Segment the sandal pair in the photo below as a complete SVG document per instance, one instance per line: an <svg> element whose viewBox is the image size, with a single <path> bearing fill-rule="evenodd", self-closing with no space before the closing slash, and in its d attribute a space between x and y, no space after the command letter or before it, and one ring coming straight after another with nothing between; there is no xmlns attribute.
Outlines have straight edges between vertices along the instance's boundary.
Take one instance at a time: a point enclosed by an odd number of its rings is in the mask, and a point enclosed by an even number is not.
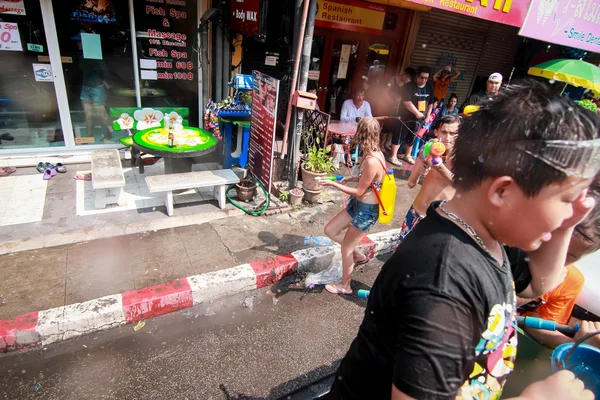
<svg viewBox="0 0 600 400"><path fill-rule="evenodd" d="M66 173L67 171L66 167L65 165L61 163L57 163L56 165L50 164L52 163L46 162L47 163L39 162L36 168L38 172L43 173L45 174L47 170L54 170L56 171L52 176L56 175L56 172L61 173Z"/></svg>

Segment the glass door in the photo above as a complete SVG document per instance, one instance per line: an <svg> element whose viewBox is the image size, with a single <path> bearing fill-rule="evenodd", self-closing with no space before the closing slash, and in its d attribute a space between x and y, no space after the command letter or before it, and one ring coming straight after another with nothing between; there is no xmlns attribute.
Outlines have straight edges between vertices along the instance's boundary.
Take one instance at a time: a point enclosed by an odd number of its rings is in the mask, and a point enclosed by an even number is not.
<svg viewBox="0 0 600 400"><path fill-rule="evenodd" d="M340 119L340 115L342 104L345 100L351 97L352 85L353 80L359 61L360 40L335 39L331 59L331 67L328 78L328 82L325 106L325 112L329 113L334 120Z"/></svg>
<svg viewBox="0 0 600 400"><path fill-rule="evenodd" d="M113 118L109 116L111 108L136 107L136 98L132 54L132 47L130 41L130 17L128 1L106 0L52 0L63 71L65 79L68 101L76 145L118 143L118 139L127 133L123 131L114 132L112 126Z"/></svg>
<svg viewBox="0 0 600 400"><path fill-rule="evenodd" d="M21 3L16 1L13 11L0 13L0 86L0 150L61 146L65 145L58 109L54 80L49 58L48 48L39 0L25 0Z"/></svg>

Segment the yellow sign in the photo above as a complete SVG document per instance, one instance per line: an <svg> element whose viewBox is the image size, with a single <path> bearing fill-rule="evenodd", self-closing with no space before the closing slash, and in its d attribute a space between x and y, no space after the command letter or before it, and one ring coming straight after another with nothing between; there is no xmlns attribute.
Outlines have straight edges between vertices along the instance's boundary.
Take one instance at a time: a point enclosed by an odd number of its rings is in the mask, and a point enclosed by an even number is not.
<svg viewBox="0 0 600 400"><path fill-rule="evenodd" d="M382 6L350 0L346 0L344 3L340 3L329 1L319 1L316 22L316 26L368 33L379 33L382 31L385 18L386 8Z"/></svg>

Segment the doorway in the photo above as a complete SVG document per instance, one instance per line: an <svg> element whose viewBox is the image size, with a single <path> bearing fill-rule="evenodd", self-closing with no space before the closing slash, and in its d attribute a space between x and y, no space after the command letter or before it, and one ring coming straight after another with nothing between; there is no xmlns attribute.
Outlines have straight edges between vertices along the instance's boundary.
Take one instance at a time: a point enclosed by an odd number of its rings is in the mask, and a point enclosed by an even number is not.
<svg viewBox="0 0 600 400"><path fill-rule="evenodd" d="M368 99L370 91L374 97L381 87L386 87L393 82L399 62L399 54L397 42L382 35L368 35L340 30L317 28L313 37L313 41L309 79L318 82L317 89L318 102L320 109L331 115L332 120L339 120L343 102L351 97L354 89L361 87L366 88L366 100L372 102L376 98Z"/></svg>

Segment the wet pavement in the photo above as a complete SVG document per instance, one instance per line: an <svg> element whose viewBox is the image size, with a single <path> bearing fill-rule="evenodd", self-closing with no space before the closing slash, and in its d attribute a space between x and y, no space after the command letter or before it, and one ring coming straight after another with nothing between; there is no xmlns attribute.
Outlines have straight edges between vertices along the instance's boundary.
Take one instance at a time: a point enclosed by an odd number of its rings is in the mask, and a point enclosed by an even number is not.
<svg viewBox="0 0 600 400"><path fill-rule="evenodd" d="M360 324L366 302L355 295L348 297L336 296L317 289L300 299L304 292L299 288L285 293L286 284L282 284L272 290L283 290L276 299L265 289L248 293L150 320L136 333L130 325L48 347L0 356L0 399L203 399L275 399L335 371L338 361L344 355ZM354 290L370 287L383 264L382 260L373 260L360 272L355 273Z"/></svg>
<svg viewBox="0 0 600 400"><path fill-rule="evenodd" d="M343 201L337 190L322 194L325 198L323 204L304 207L298 211L266 217L242 216L216 220L206 223L152 231L36 250L0 255L0 268L4 279L0 280L0 320L13 318L24 313L62 306L168 282L180 278L228 268L242 264L270 258L308 247L303 238L323 235L323 227L341 209ZM396 201L396 215L394 223L390 225L375 224L373 233L400 227L400 220L410 205L417 191L407 190L405 180L397 179L399 191Z"/></svg>
<svg viewBox="0 0 600 400"><path fill-rule="evenodd" d="M362 319L366 301L355 296L335 296L318 288L303 297L304 291L297 287L287 291L289 280L271 289L257 290L150 320L137 332L129 325L44 348L38 348L25 352L0 355L0 399L46 399L50 400L91 399L217 399L240 400L277 399L333 373L355 335ZM517 395L532 381L542 379L550 373L550 351L521 336L515 371L510 377L505 390L505 398ZM384 258L372 261L354 275L353 289L369 288L383 264ZM268 290L278 293L276 298Z"/></svg>

